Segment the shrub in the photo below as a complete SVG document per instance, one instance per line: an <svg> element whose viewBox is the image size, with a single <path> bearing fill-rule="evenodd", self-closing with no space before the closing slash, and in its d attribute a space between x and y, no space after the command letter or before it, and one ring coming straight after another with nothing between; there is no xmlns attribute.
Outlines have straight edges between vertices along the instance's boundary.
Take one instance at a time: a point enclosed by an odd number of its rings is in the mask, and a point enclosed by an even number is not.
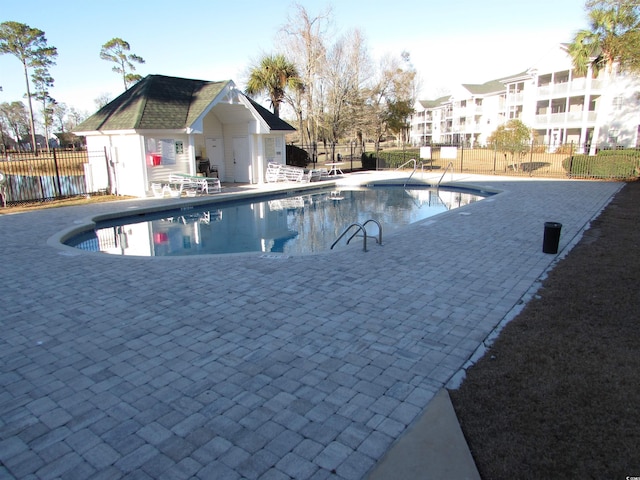
<svg viewBox="0 0 640 480"><path fill-rule="evenodd" d="M621 150L602 150L598 151L598 157L607 157L609 158L614 157L620 157L640 159L640 150L636 149L625 149Z"/></svg>
<svg viewBox="0 0 640 480"><path fill-rule="evenodd" d="M532 153L546 153L546 146L544 145L534 145L532 148ZM571 153L567 151L568 152L560 152L563 153Z"/></svg>
<svg viewBox="0 0 640 480"><path fill-rule="evenodd" d="M286 159L287 165L290 165L304 168L308 165L310 161L309 156L307 151L299 147L292 145L287 144L286 147Z"/></svg>
<svg viewBox="0 0 640 480"><path fill-rule="evenodd" d="M571 155L574 151L575 153L576 146L570 143L568 144L563 144L557 147L557 148L554 153L558 154L562 154Z"/></svg>
<svg viewBox="0 0 640 480"><path fill-rule="evenodd" d="M607 151L600 151L596 156L592 156L581 154L568 157L563 160L563 167L568 174L579 177L618 178L629 178L638 176L640 173L640 152L633 150L611 150Z"/></svg>
<svg viewBox="0 0 640 480"><path fill-rule="evenodd" d="M390 169L397 168L413 159L419 159L419 150L415 149L408 150L385 151L385 152L379 151L376 156L376 152L364 152L361 158L363 170L375 170L376 168L385 169Z"/></svg>

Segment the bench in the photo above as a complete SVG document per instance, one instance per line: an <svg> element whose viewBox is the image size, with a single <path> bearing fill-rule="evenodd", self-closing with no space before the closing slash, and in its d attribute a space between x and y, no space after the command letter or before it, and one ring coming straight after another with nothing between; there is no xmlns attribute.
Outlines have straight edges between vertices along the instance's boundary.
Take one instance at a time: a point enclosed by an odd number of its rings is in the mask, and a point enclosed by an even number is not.
<svg viewBox="0 0 640 480"><path fill-rule="evenodd" d="M265 178L266 182L308 182L328 179L329 175L326 168L318 169L310 169L306 174L304 168L270 162L267 167Z"/></svg>
<svg viewBox="0 0 640 480"><path fill-rule="evenodd" d="M325 168L319 168L317 169L311 169L309 172L309 181L318 181L331 179L328 170Z"/></svg>
<svg viewBox="0 0 640 480"><path fill-rule="evenodd" d="M179 173L171 173L169 179L169 184L182 184L184 190L190 195L190 192L201 193L205 193L207 194L221 191L221 184L219 179L214 177L207 177L195 176Z"/></svg>

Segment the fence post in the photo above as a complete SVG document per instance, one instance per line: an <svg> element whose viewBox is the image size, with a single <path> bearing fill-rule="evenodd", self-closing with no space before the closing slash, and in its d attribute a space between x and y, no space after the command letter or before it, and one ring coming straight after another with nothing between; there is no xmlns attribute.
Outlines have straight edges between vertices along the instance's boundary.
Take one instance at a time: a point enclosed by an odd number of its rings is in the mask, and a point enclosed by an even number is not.
<svg viewBox="0 0 640 480"><path fill-rule="evenodd" d="M54 147L52 150L53 154L53 158L56 177L57 195L54 196L58 197L62 195L62 191L60 178L59 169L56 153L56 149Z"/></svg>
<svg viewBox="0 0 640 480"><path fill-rule="evenodd" d="M461 142L460 145L461 153L461 157L460 162L461 160L460 169L461 174L463 170L463 166L464 148L464 142Z"/></svg>
<svg viewBox="0 0 640 480"><path fill-rule="evenodd" d="M107 148L106 145L103 149L104 151L104 155L107 177L109 194L114 195L112 180L111 172L110 163L107 152Z"/></svg>
<svg viewBox="0 0 640 480"><path fill-rule="evenodd" d="M493 171L494 175L496 174L496 170L497 152L497 142L494 142L494 154Z"/></svg>
<svg viewBox="0 0 640 480"><path fill-rule="evenodd" d="M530 170L529 175L531 178L533 171L533 164L532 160L533 156L534 140L531 141L530 150Z"/></svg>
<svg viewBox="0 0 640 480"><path fill-rule="evenodd" d="M572 170L573 166L574 154L573 141L571 142L570 151L570 157L569 166L568 177L571 178L572 176Z"/></svg>

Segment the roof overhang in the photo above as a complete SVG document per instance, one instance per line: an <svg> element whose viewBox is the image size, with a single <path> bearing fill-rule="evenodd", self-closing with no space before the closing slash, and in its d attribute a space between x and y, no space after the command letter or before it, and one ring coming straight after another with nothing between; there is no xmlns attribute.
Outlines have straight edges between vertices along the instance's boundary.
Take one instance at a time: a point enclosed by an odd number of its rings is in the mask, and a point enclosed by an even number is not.
<svg viewBox="0 0 640 480"><path fill-rule="evenodd" d="M128 130L117 130L95 131L77 131L71 132L78 136L100 136L123 135L129 135L137 133L135 129L130 129Z"/></svg>
<svg viewBox="0 0 640 480"><path fill-rule="evenodd" d="M215 107L219 105L238 105L236 87L234 82L230 80L207 107L205 108L194 122L186 128L186 133L193 134L200 134L204 132L204 127L203 125L204 119L211 111Z"/></svg>

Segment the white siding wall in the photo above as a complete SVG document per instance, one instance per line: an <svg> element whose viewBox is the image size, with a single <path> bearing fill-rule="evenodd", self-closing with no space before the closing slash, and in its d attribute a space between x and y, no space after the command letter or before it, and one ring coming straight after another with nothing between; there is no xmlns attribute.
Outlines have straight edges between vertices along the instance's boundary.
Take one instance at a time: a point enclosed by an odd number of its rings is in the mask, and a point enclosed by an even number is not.
<svg viewBox="0 0 640 480"><path fill-rule="evenodd" d="M135 134L128 135L100 135L87 137L87 146L89 150L99 150L106 148L110 164L108 173L100 159L100 163L92 164L92 190L107 189L109 185L109 177L110 175L113 192L119 195L145 196L146 175L141 160L144 154L140 135Z"/></svg>
<svg viewBox="0 0 640 480"><path fill-rule="evenodd" d="M89 158L89 162L91 173L90 179L87 179L88 183L88 190L96 192L102 190L107 190L109 186L109 172L107 168L107 165L102 158L91 156ZM110 138L107 136L89 136L86 138L87 148L88 151L106 151L108 156L108 162L111 158L111 153Z"/></svg>
<svg viewBox="0 0 640 480"><path fill-rule="evenodd" d="M143 162L141 160L145 155L142 136L135 134L130 135L112 135L111 138L115 176L114 181L116 192L120 195L128 195L142 197L146 196L146 174Z"/></svg>
<svg viewBox="0 0 640 480"><path fill-rule="evenodd" d="M144 139L145 151L145 163L146 175L148 184L155 182L166 182L171 172L176 172L190 174L195 173L195 164L191 162L191 158L189 146L189 135L164 134L145 135ZM162 155L161 165L155 166L149 163L147 155L150 153L158 153Z"/></svg>

